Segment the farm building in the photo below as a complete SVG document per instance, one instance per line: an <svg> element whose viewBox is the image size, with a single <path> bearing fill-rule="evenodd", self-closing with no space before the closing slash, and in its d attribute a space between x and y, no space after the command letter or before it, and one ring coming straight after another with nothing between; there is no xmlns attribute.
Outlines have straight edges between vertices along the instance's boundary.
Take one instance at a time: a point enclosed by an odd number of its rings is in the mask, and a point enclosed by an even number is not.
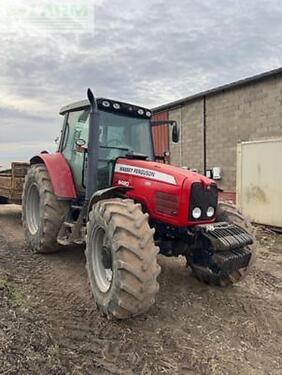
<svg viewBox="0 0 282 375"><path fill-rule="evenodd" d="M225 195L235 202L236 196L236 173L237 145L242 142L249 141L265 140L273 138L282 138L282 68L274 70L184 98L158 107L153 109L155 120L176 120L180 128L180 140L178 144L173 144L169 139L166 127L155 130L155 145L156 153L160 155L166 151L170 152L170 162L179 166L184 166L206 174L216 179L220 188L224 189Z"/></svg>

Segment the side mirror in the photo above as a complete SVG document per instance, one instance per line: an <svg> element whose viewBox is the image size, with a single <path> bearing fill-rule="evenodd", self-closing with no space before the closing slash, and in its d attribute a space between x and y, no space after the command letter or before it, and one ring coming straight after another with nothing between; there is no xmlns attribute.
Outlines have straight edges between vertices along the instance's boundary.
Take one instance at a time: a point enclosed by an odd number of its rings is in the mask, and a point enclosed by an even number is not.
<svg viewBox="0 0 282 375"><path fill-rule="evenodd" d="M174 123L172 129L172 140L174 143L178 143L179 139L179 132L177 124L178 123Z"/></svg>
<svg viewBox="0 0 282 375"><path fill-rule="evenodd" d="M154 126L167 125L172 126L172 140L174 143L178 143L179 139L179 130L177 124L177 122L172 120L159 120L157 121L150 121L151 126L156 127Z"/></svg>

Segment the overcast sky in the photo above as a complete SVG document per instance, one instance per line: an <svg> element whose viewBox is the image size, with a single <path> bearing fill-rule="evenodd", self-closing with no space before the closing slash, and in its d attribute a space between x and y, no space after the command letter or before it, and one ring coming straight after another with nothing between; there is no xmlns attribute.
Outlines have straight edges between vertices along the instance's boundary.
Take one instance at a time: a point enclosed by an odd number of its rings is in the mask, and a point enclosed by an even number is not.
<svg viewBox="0 0 282 375"><path fill-rule="evenodd" d="M55 150L54 138L59 134L61 119L57 113L62 105L84 98L87 87L92 87L97 95L114 98L150 107L162 104L191 94L282 66L282 4L280 0L176 0L172 1L156 0L111 0L81 1L77 0L43 1L24 1L1 2L0 15L0 166L14 160L25 160L42 149Z"/></svg>

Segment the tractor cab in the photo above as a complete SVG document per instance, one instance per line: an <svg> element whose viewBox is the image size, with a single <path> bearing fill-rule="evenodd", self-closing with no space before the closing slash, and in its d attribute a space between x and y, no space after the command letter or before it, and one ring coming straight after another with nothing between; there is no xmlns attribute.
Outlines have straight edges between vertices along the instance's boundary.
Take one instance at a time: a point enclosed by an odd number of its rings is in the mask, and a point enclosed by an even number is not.
<svg viewBox="0 0 282 375"><path fill-rule="evenodd" d="M98 188L101 189L111 185L112 172L115 160L120 157L143 158L149 160L154 160L154 156L151 126L151 111L145 108L126 103L124 103L103 98L96 99L97 107L97 112L99 116L99 150L95 150L98 155ZM85 191L86 183L86 177L85 168L87 161L89 138L89 129L90 107L89 101L80 101L64 107L61 109L60 114L64 116L64 122L58 151L62 153L69 164L72 170L77 190L82 193Z"/></svg>

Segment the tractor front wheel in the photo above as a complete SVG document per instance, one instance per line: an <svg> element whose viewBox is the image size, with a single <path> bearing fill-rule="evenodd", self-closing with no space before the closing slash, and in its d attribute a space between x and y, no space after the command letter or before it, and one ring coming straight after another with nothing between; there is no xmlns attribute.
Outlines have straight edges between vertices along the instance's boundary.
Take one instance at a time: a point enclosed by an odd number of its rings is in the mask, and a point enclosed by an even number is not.
<svg viewBox="0 0 282 375"><path fill-rule="evenodd" d="M154 230L149 227L148 220L148 215L143 213L140 205L129 199L114 198L97 202L91 210L87 226L86 255L87 269L91 287L97 307L109 318L124 319L146 312L155 301L155 297L159 287L157 280L161 267L157 264L157 256L159 249L155 246L153 238Z"/></svg>
<svg viewBox="0 0 282 375"><path fill-rule="evenodd" d="M49 175L47 170L44 164L37 164L31 166L26 176L23 190L22 207L22 220L24 231L26 245L36 253L52 253L57 251L63 247L57 243L57 236L69 207L69 203L65 201L59 201L54 194Z"/></svg>

